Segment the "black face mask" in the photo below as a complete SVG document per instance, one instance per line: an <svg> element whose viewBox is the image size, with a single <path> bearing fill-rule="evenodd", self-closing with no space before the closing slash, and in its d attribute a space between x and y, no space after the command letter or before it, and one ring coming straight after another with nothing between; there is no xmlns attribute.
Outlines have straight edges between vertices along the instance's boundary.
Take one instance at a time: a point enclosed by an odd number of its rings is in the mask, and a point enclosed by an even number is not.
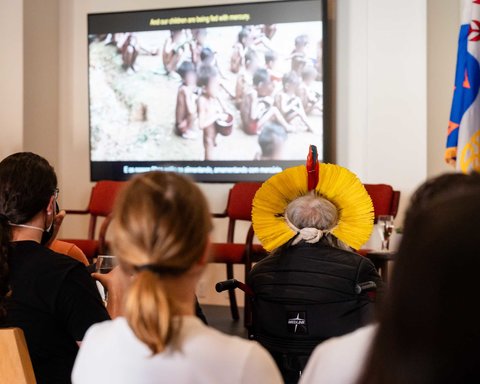
<svg viewBox="0 0 480 384"><path fill-rule="evenodd" d="M55 227L55 217L58 213L60 210L57 202L55 200L55 208L53 212L53 217L51 225L43 232L41 240L41 245L46 245L51 239L54 233Z"/></svg>
<svg viewBox="0 0 480 384"><path fill-rule="evenodd" d="M51 225L51 226L43 232L41 240L41 245L46 245L51 239L54 233L54 226L55 228L54 222L54 218Z"/></svg>

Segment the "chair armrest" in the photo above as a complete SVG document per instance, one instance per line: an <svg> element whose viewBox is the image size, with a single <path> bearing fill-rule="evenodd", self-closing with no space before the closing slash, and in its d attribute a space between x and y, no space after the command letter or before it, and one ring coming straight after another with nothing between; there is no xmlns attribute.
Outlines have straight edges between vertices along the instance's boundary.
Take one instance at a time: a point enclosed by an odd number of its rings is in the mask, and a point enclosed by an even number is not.
<svg viewBox="0 0 480 384"><path fill-rule="evenodd" d="M245 244L245 268L246 272L250 270L252 266L252 252L254 235L255 235L253 228L253 225L250 225L250 226L247 233Z"/></svg>
<svg viewBox="0 0 480 384"><path fill-rule="evenodd" d="M87 210L72 210L69 209L65 210L67 214L87 214L91 213L86 209Z"/></svg>

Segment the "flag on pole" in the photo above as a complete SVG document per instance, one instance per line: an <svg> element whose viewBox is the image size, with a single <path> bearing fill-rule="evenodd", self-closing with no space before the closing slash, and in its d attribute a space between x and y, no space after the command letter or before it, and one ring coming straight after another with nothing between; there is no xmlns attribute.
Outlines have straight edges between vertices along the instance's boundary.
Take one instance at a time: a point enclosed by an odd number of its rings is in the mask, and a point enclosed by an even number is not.
<svg viewBox="0 0 480 384"><path fill-rule="evenodd" d="M462 0L462 15L458 46L454 93L447 136L445 159L447 163L454 164L458 170L467 173L473 170L480 171L480 100L479 96L480 82L480 0Z"/></svg>

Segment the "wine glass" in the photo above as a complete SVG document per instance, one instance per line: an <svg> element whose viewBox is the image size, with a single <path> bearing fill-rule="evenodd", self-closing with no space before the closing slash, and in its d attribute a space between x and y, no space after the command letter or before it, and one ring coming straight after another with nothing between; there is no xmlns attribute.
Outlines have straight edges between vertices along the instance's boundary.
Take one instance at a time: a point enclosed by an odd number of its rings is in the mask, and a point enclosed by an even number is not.
<svg viewBox="0 0 480 384"><path fill-rule="evenodd" d="M117 264L117 260L115 256L107 255L99 255L96 260L96 272L102 274L106 274L110 272ZM103 294L100 292L105 302L106 303L108 299L108 293L106 287L102 286Z"/></svg>
<svg viewBox="0 0 480 384"><path fill-rule="evenodd" d="M378 232L379 232L381 240L381 251L388 252L390 244L390 239L394 229L394 217L391 215L379 215L377 223Z"/></svg>
<svg viewBox="0 0 480 384"><path fill-rule="evenodd" d="M96 260L96 272L101 274L105 274L110 272L117 264L116 258L115 256L107 255L99 255Z"/></svg>

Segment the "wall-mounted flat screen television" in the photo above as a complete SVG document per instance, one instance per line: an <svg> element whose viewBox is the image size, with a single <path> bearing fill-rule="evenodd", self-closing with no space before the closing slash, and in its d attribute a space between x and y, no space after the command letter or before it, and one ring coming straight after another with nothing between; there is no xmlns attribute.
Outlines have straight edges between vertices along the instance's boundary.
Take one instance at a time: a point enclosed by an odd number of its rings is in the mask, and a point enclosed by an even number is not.
<svg viewBox="0 0 480 384"><path fill-rule="evenodd" d="M326 0L293 0L126 12L88 14L88 49L90 160L92 181L104 179L125 180L134 174L155 170L180 172L194 177L198 181L212 182L261 181L287 167L304 163L310 143L317 146L320 160L328 161L329 129L325 121L325 86Z"/></svg>

